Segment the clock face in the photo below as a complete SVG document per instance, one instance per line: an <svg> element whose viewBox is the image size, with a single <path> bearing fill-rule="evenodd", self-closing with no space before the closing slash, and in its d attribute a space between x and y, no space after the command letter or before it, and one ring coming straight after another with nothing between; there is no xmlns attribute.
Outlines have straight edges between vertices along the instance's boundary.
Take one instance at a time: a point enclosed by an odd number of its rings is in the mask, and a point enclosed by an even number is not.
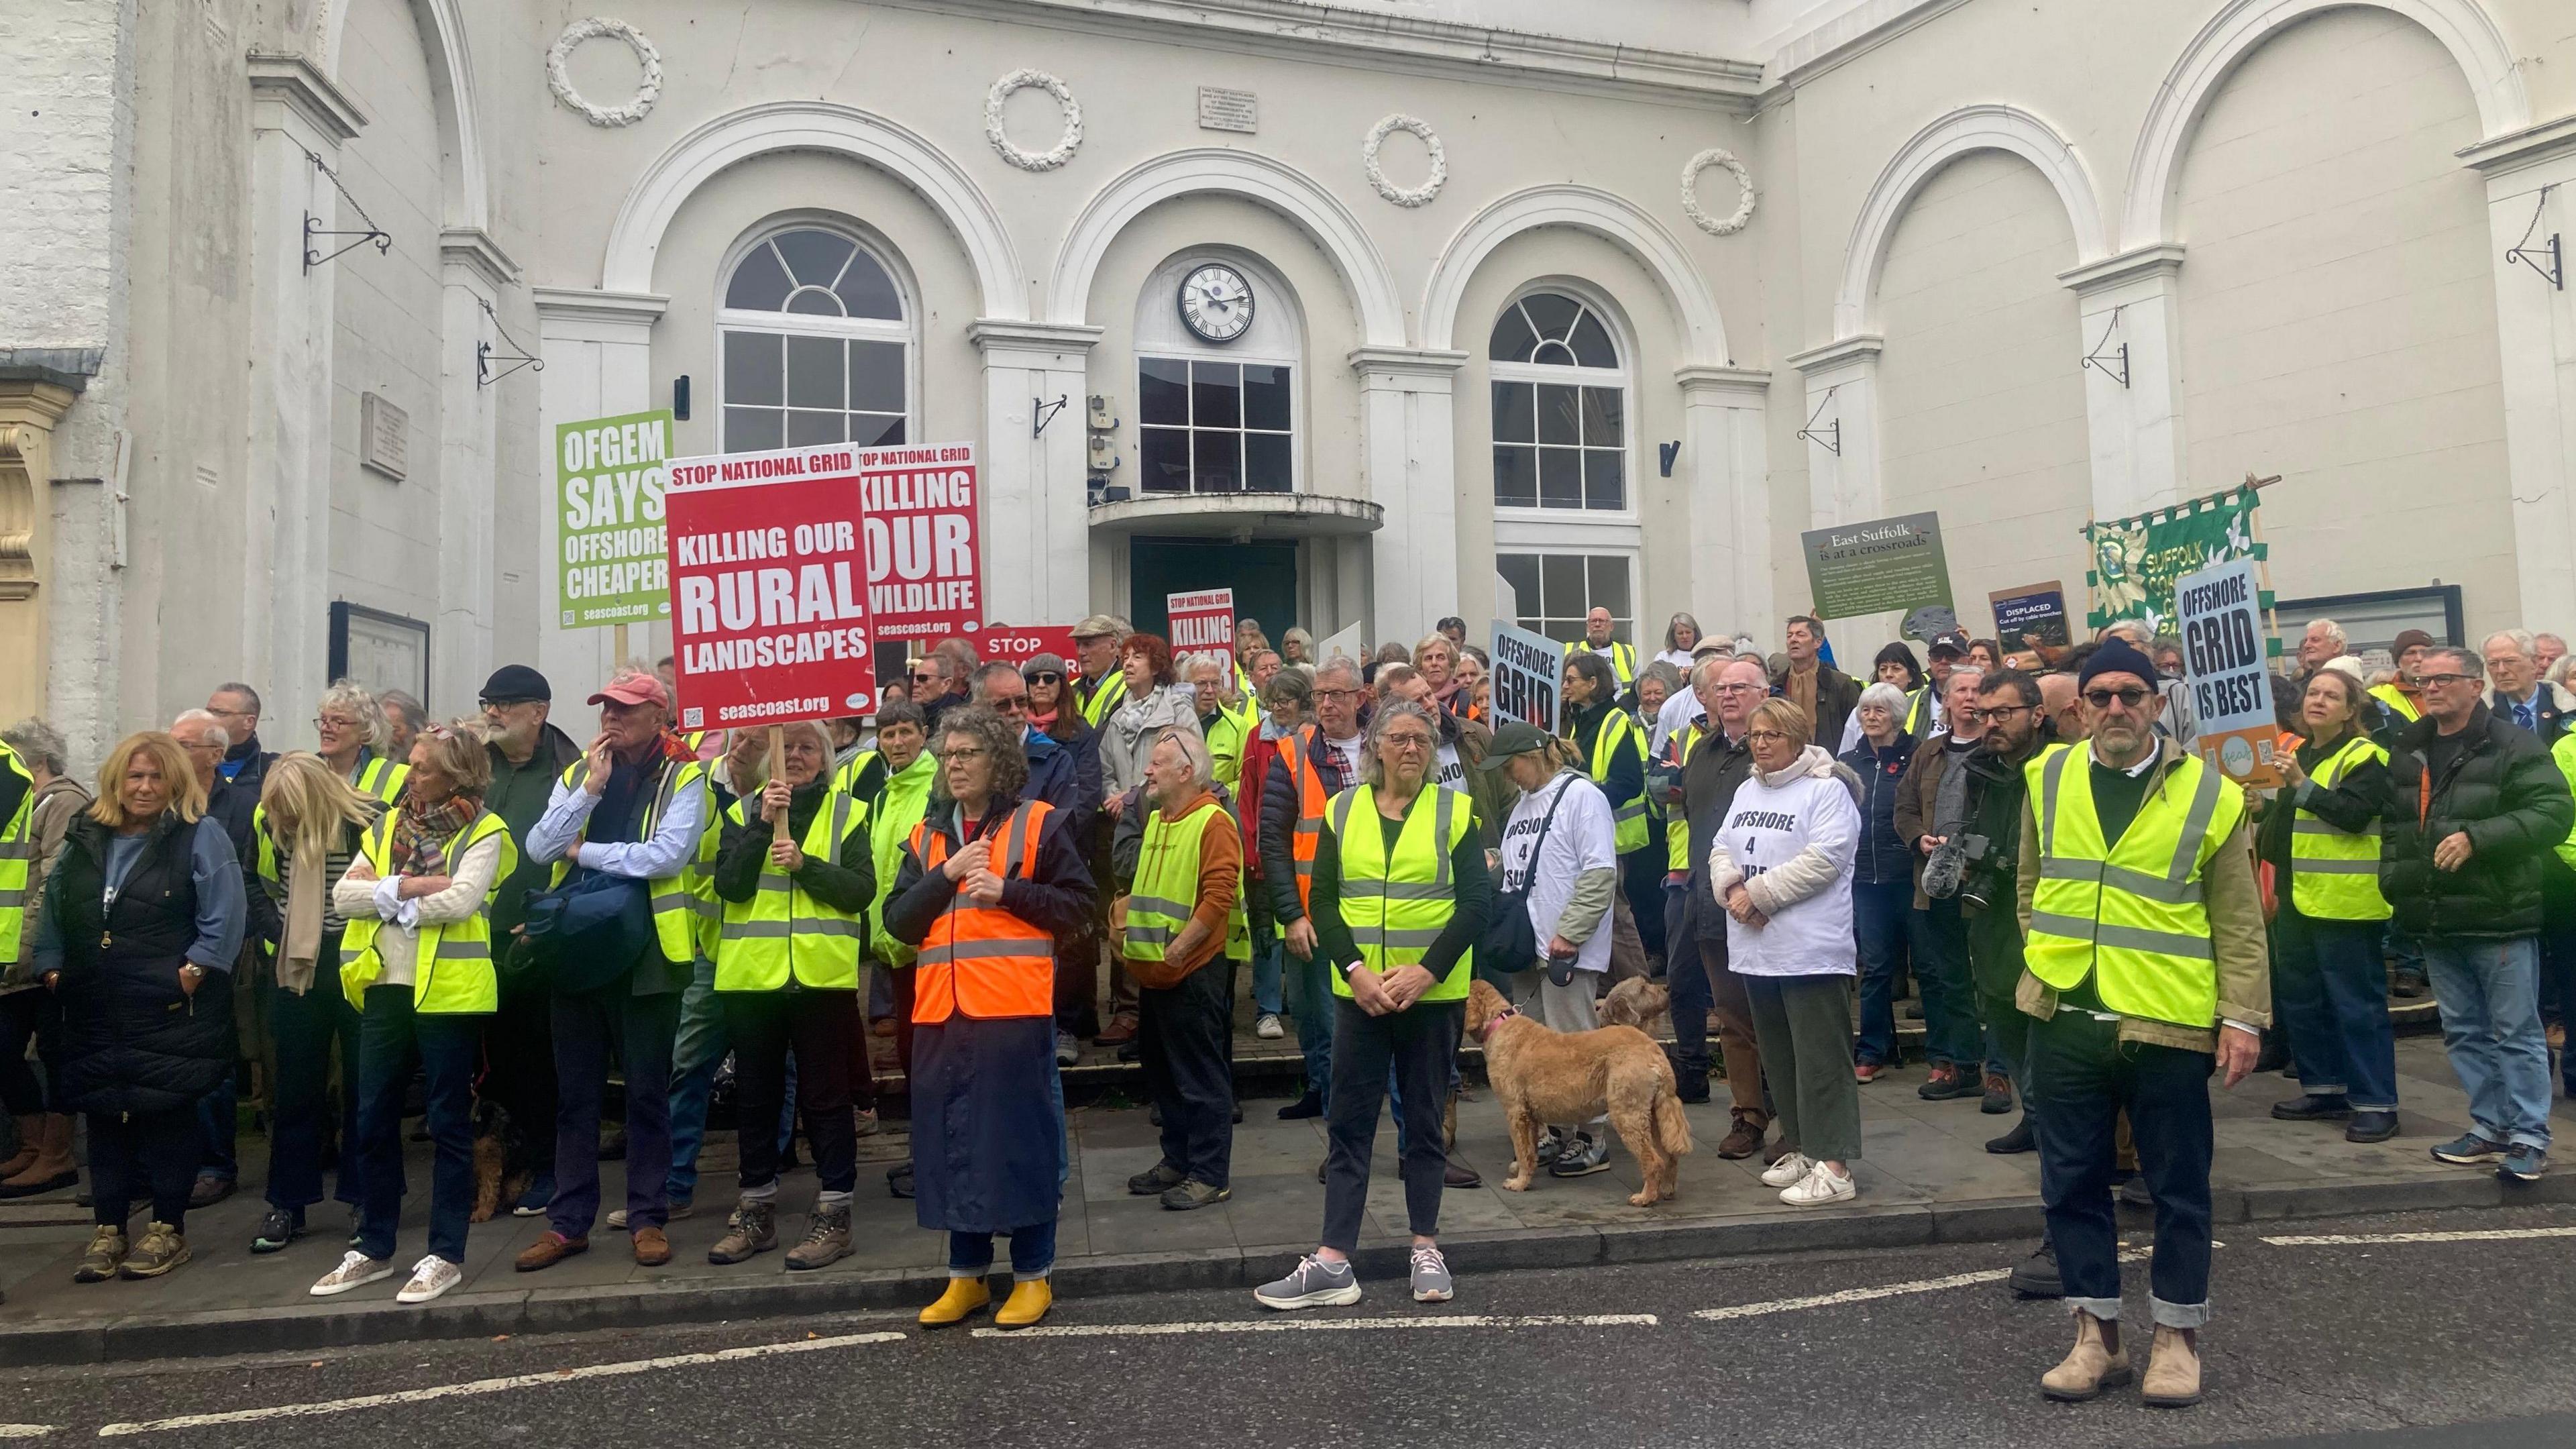
<svg viewBox="0 0 2576 1449"><path fill-rule="evenodd" d="M1208 342L1223 343L1233 341L1246 331L1253 320L1254 298L1246 279L1233 268L1216 263L1195 268L1182 282L1178 298L1181 317L1191 332Z"/></svg>

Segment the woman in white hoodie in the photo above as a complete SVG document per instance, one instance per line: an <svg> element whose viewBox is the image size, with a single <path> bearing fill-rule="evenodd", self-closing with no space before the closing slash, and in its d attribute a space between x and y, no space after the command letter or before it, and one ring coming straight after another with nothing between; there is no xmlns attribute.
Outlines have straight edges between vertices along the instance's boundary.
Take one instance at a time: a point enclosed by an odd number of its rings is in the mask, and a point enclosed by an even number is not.
<svg viewBox="0 0 2576 1449"><path fill-rule="evenodd" d="M1793 1207L1849 1201L1858 1189L1847 1164L1861 1155L1859 1093L1852 1069L1848 982L1856 970L1851 882L1861 827L1852 772L1810 741L1814 727L1803 709L1783 697L1758 705L1746 725L1753 772L1735 793L1709 855L1711 889L1728 912L1729 968L1746 982L1759 1047L1791 1151L1761 1175Z"/></svg>

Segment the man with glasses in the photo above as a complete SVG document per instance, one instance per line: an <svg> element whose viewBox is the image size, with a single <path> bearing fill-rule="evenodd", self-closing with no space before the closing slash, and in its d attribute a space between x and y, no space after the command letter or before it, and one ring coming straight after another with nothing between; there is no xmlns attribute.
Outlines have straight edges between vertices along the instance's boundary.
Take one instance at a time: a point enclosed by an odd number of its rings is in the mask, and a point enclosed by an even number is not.
<svg viewBox="0 0 2576 1449"><path fill-rule="evenodd" d="M2026 963L2016 1003L2028 1017L2032 1074L2044 1087L2036 1107L2046 1223L2078 1330L2073 1351L2041 1380L2048 1398L2082 1402L2130 1379L2130 1357L2122 1341L2118 1228L2112 1194L2117 1120L2125 1110L2155 1209L2151 1310L2156 1332L2141 1391L2148 1406L2185 1407L2202 1395L2197 1332L2207 1320L2212 1210L2209 1176L2214 1140L2207 1081L2216 1069L2231 1089L2253 1069L2270 1014L2269 960L2245 794L2210 764L2154 731L2162 703L2152 662L2127 640L2112 637L2090 656L2077 679L2092 725L2090 743L2040 751L2026 763L2015 895Z"/></svg>
<svg viewBox="0 0 2576 1449"><path fill-rule="evenodd" d="M2576 711L2576 700L2560 687L2543 679L2534 635L2518 628L2490 634L2481 647L2488 684L2486 705L2494 715L2533 735L2546 747L2568 729L2568 717Z"/></svg>
<svg viewBox="0 0 2576 1449"><path fill-rule="evenodd" d="M1668 971L1680 1077L1700 1083L1707 1079L1706 1016L1712 1008L1718 1016L1721 1055L1732 1099L1731 1128L1717 1149L1720 1157L1735 1161L1760 1154L1766 1167L1787 1151L1786 1143L1764 1144L1770 1120L1749 994L1728 965L1727 913L1713 894L1709 870L1710 848L1738 789L1750 775L1753 761L1745 737L1753 710L1769 695L1769 680L1760 660L1708 658L1694 666L1693 682L1707 709L1713 732L1686 744L1679 802L1688 821L1688 877L1680 930L1668 933ZM1703 997L1691 974L1698 973L1708 990Z"/></svg>
<svg viewBox="0 0 2576 1449"><path fill-rule="evenodd" d="M262 710L259 694L245 683L228 682L217 687L211 694L204 709L219 722L230 742L220 767L224 778L237 782L256 800L264 783L267 766L276 756L262 749L257 732Z"/></svg>
<svg viewBox="0 0 2576 1449"><path fill-rule="evenodd" d="M1925 1053L1932 1069L1917 1095L1928 1102L1982 1096L1981 1106L1998 1115L2011 1109L2011 1087L2002 1073L1979 1070L1986 1057L1971 974L1967 926L1953 885L1933 893L1930 867L1933 856L1959 832L1968 814L1968 762L1982 749L1985 724L1978 703L1983 680L1980 670L1962 665L1949 672L1942 701L1945 729L1919 746L1900 785L1894 816L1896 832L1913 847L1915 887L1911 935L1913 975L1919 989L1926 1030Z"/></svg>
<svg viewBox="0 0 2576 1449"><path fill-rule="evenodd" d="M1635 683L1637 664L1636 652L1633 644L1613 639L1614 617L1606 607L1595 606L1587 612L1584 639L1568 647L1568 653L1590 653L1598 655L1608 664L1615 683L1615 692L1624 692Z"/></svg>
<svg viewBox="0 0 2576 1449"><path fill-rule="evenodd" d="M1028 780L1021 793L1022 799L1041 799L1064 814L1067 826L1080 840L1089 829L1088 814L1084 809L1074 753L1028 723L1028 687L1017 665L996 661L981 665L974 673L971 686L971 701L990 708L1019 727L1028 768Z"/></svg>
<svg viewBox="0 0 2576 1449"><path fill-rule="evenodd" d="M547 994L515 973L503 972L498 1012L485 1023L486 1055L492 1067L484 1090L510 1115L532 1174L527 1188L510 1209L519 1217L541 1216L554 1194L553 1151L557 1096ZM483 803L523 842L545 812L555 781L581 757L580 746L550 721L551 686L534 667L504 665L487 678L478 698L492 775ZM498 884L489 907L492 940L505 953L525 918L526 895L544 888L551 867L522 850L515 870Z"/></svg>
<svg viewBox="0 0 2576 1449"><path fill-rule="evenodd" d="M1307 1085L1301 1097L1277 1113L1283 1120L1321 1116L1326 1108L1332 1056L1331 964L1318 955L1316 933L1307 908L1314 857L1328 801L1359 783L1362 736L1357 714L1364 689L1355 664L1338 656L1316 667L1312 693L1314 718L1273 743L1278 760L1266 770L1259 825L1260 884L1269 894L1286 949L1285 1000L1296 1020Z"/></svg>
<svg viewBox="0 0 2576 1449"><path fill-rule="evenodd" d="M1076 624L1072 632L1081 672L1073 687L1074 706L1086 724L1096 731L1125 700L1126 692L1119 657L1119 644L1131 631L1124 620L1106 614L1093 614Z"/></svg>
<svg viewBox="0 0 2576 1449"><path fill-rule="evenodd" d="M2568 784L2536 737L2481 700L2480 660L2464 650L2445 646L2426 651L2419 680L2425 717L2403 730L2390 762L2393 789L2402 808L2383 824L2380 877L2397 928L2420 942L2443 1023L2446 1051L2470 1102L2471 1130L2431 1151L2438 1160L2461 1165L2496 1163L2507 1180L2535 1182L2546 1168L2551 1135L2548 1051L2538 1005L2539 935L2544 925L2542 861L2569 838L2576 811Z"/></svg>
<svg viewBox="0 0 2576 1449"><path fill-rule="evenodd" d="M178 715L168 731L180 746L207 795L205 813L223 824L238 860L255 861L257 795L220 773L231 744L226 730L213 712L194 708ZM237 1088L231 1076L200 1102L200 1124L206 1148L190 1197L191 1208L206 1208L234 1193L237 1183ZM251 890L247 895L249 913L243 939L243 959L256 964L260 943L277 935L277 911L264 890ZM245 984L257 980L256 969L231 978Z"/></svg>

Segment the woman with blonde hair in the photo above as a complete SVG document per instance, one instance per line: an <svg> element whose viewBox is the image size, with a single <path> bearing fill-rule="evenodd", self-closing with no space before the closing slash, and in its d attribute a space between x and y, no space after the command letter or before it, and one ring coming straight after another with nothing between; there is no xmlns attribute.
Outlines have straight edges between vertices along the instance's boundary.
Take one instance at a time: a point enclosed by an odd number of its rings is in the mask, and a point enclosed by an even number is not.
<svg viewBox="0 0 2576 1449"><path fill-rule="evenodd" d="M239 952L248 913L241 870L222 822L206 814L206 793L179 744L167 733L146 731L120 741L100 768L97 801L71 826L46 891L35 944L36 970L63 1007L63 1105L87 1113L95 1230L74 1277L80 1283L161 1277L190 1260L183 1229L202 1141L195 1107L232 1071L235 1055L230 972ZM148 1196L153 1211L146 1234L128 1250L126 1223L135 1197Z"/></svg>
<svg viewBox="0 0 2576 1449"><path fill-rule="evenodd" d="M269 1023L277 1057L266 1215L251 1244L254 1254L280 1251L305 1231L306 1209L322 1201L322 1164L328 1090L335 1049L342 1083L336 1197L355 1212L363 1201L357 1164L358 1016L343 996L338 971L345 920L333 901L334 887L359 853L363 834L382 811L381 803L361 794L316 755L294 751L272 761L261 787L256 866L259 885L278 906L281 924Z"/></svg>
<svg viewBox="0 0 2576 1449"><path fill-rule="evenodd" d="M400 797L407 765L386 755L392 732L381 701L356 681L345 677L330 684L317 707L316 722L319 756L360 792L390 805Z"/></svg>
<svg viewBox="0 0 2576 1449"><path fill-rule="evenodd" d="M415 1058L426 1084L426 1125L435 1149L427 1255L418 1261L396 1301L410 1305L434 1300L461 1281L466 1232L475 1193L471 1101L483 1022L499 1005L487 908L499 884L516 869L518 849L506 825L483 805L492 770L480 725L464 720L425 726L414 742L401 801L363 833L360 852L333 889L333 904L347 920L339 968L343 992L361 1002L357 1149L363 1198L356 1241L339 1266L312 1285L312 1296L332 1296L390 1276L404 1189L402 1111Z"/></svg>
<svg viewBox="0 0 2576 1449"><path fill-rule="evenodd" d="M1284 633L1280 650L1284 664L1312 668L1319 662L1315 655L1315 643L1313 635L1303 627L1291 627Z"/></svg>
<svg viewBox="0 0 2576 1449"><path fill-rule="evenodd" d="M1444 633L1434 632L1419 642L1412 652L1410 662L1431 689L1429 700L1435 707L1464 718L1477 719L1473 698L1464 694L1458 667L1460 655L1457 644Z"/></svg>

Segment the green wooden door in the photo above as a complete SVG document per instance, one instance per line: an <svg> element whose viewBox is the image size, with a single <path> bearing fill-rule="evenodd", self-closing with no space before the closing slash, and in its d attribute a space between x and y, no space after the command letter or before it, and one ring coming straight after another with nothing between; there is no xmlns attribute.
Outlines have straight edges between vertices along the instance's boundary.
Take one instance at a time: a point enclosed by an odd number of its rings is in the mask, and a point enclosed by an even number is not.
<svg viewBox="0 0 2576 1449"><path fill-rule="evenodd" d="M1237 619L1257 618L1274 646L1296 622L1298 547L1294 542L1254 542L1241 544L1205 539L1137 537L1131 543L1131 619L1138 631L1169 637L1166 597L1174 593L1226 587L1233 588Z"/></svg>

